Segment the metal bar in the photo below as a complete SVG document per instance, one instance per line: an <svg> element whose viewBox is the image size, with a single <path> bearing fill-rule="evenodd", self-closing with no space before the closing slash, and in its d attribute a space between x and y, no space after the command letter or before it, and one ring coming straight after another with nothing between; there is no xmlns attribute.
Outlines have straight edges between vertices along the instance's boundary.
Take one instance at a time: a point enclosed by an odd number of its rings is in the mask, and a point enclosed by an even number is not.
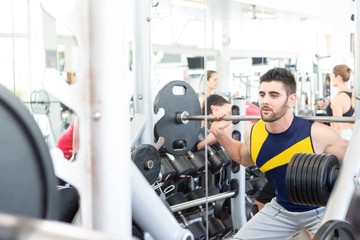
<svg viewBox="0 0 360 240"><path fill-rule="evenodd" d="M131 206L133 215L132 216L134 220L144 232L147 232L151 235L152 239L161 240L194 240L192 233L187 229L182 228L177 221L172 213L169 211L142 174L135 164L131 164L130 170L131 174L131 196L132 202Z"/></svg>
<svg viewBox="0 0 360 240"><path fill-rule="evenodd" d="M355 77L354 82L355 94L354 92L355 100L355 117L357 121L360 117L360 67L359 69L360 61L360 1L355 1L355 60L354 67Z"/></svg>
<svg viewBox="0 0 360 240"><path fill-rule="evenodd" d="M103 232L111 236L123 239L130 239L132 235L131 230L132 226L131 203L131 172L122 169L130 169L131 161L130 150L130 121L129 117L123 117L124 109L128 109L130 105L129 99L126 93L127 85L128 58L127 23L127 14L118 14L123 9L128 9L127 1L114 1L92 0L89 3L89 31L90 55L88 60L90 64L89 76L91 97L91 117L90 129L91 136L87 144L91 145L92 156L91 165L86 166L86 170L91 172L92 182L93 203L92 207L93 215L93 229ZM114 156L121 156L121 159L115 160ZM114 109L114 101L118 107ZM121 186L116 185L121 182Z"/></svg>
<svg viewBox="0 0 360 240"><path fill-rule="evenodd" d="M318 122L335 122L354 123L356 118L352 117L339 117L319 116L298 116L300 117L304 119L305 119ZM230 116L225 116L221 118L217 119L213 116L207 116L207 120L210 121L219 121L223 120L234 121L249 121L260 120L262 116L257 116L253 115L253 116L249 115L245 116L245 115L234 115ZM201 120L201 121L205 120L205 116L203 115L186 115L182 117L182 120Z"/></svg>
<svg viewBox="0 0 360 240"><path fill-rule="evenodd" d="M69 224L56 221L40 220L41 219L30 218L0 213L0 239L18 239L37 240L42 239L61 240L65 239L70 240L108 240L123 239L113 237L102 232L90 230L82 227L78 227Z"/></svg>
<svg viewBox="0 0 360 240"><path fill-rule="evenodd" d="M353 133L344 157L343 162L339 175L332 191L331 195L327 204L326 209L324 216L322 220L322 225L329 220L345 220L346 215L348 211L355 189L355 188L359 186L359 182L358 180L360 172L360 163L359 158L360 154L360 150L359 146L360 142L360 120L357 120L355 126Z"/></svg>
<svg viewBox="0 0 360 240"><path fill-rule="evenodd" d="M134 35L133 44L134 56L135 76L134 105L135 113L140 113L144 115L146 120L144 131L139 140L140 144L153 144L154 140L153 121L152 83L152 55L151 32L151 1L135 0L133 3Z"/></svg>
<svg viewBox="0 0 360 240"><path fill-rule="evenodd" d="M145 128L146 122L146 120L143 114L135 114L135 115L132 121L131 120L130 128L131 146L133 148L139 139Z"/></svg>
<svg viewBox="0 0 360 240"><path fill-rule="evenodd" d="M231 181L238 181L238 196L231 198L231 215L233 226L235 232L241 228L247 221L246 216L246 210L245 195L246 197L245 188L246 176L245 171L245 167L237 163L233 163L231 166ZM237 97L232 100L232 116L246 115L246 99L243 97ZM231 126L232 130L231 136L236 140L244 142L245 130L245 124L244 120L239 122L232 122ZM240 133L240 137L238 134L235 133Z"/></svg>
<svg viewBox="0 0 360 240"><path fill-rule="evenodd" d="M179 211L193 207L195 207L206 203L206 197L202 198L201 198L193 200L175 205L171 206L170 208L172 212L176 212ZM227 193L214 194L216 195L209 196L207 197L207 201L210 202L216 201L222 199L228 198L233 196L236 193L234 192L225 192Z"/></svg>

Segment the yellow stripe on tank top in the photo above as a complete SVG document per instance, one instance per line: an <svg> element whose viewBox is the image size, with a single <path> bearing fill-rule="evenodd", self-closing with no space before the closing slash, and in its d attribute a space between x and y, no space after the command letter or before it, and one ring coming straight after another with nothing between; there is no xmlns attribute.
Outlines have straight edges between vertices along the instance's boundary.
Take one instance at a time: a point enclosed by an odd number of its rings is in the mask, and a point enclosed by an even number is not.
<svg viewBox="0 0 360 240"><path fill-rule="evenodd" d="M289 163L293 155L300 152L303 153L314 153L313 150L311 141L310 137L306 137L308 138L303 139L284 151L280 153L271 159L260 168L261 172L265 172L275 168L283 165Z"/></svg>
<svg viewBox="0 0 360 240"><path fill-rule="evenodd" d="M268 135L268 133L265 128L265 123L263 120L259 120L256 124L254 124L251 134L251 152L252 156L251 156L255 164L256 164L256 161L261 148Z"/></svg>

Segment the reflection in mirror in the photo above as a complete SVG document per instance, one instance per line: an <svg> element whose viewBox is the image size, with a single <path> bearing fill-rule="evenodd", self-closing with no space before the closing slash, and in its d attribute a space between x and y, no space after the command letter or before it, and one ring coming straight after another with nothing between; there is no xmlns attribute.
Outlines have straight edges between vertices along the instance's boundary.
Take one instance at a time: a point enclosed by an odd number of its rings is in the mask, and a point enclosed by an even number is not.
<svg viewBox="0 0 360 240"><path fill-rule="evenodd" d="M42 21L43 27L43 31L45 55L45 68L54 68L58 70L61 77L59 81L62 81L70 85L76 82L77 73L79 72L79 54L78 45L75 37L65 26L58 22L53 18L49 16L46 12L42 12L43 16ZM45 114L41 114L36 111L32 111L39 125L48 144L49 148L57 147L61 149L65 158L69 160L73 155L73 134L75 113L67 106L47 93L49 100L48 112ZM38 92L46 92L41 86L42 79L39 79L36 85L38 89L33 90L34 96L38 96ZM33 100L31 100L29 105L33 104Z"/></svg>

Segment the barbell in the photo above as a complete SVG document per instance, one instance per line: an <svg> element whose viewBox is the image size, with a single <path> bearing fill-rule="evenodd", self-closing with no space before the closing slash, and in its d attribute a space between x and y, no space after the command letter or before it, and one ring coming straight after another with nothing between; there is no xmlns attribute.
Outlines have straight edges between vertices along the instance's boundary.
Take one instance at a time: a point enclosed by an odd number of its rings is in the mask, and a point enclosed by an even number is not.
<svg viewBox="0 0 360 240"><path fill-rule="evenodd" d="M175 155L182 155L190 151L195 144L201 128L201 121L218 121L222 120L233 121L256 121L262 118L259 116L251 116L237 115L227 116L217 119L213 116L207 116L201 115L201 109L197 94L189 84L183 81L172 81L165 85L158 93L154 102L154 112L157 113L162 107L164 110L164 115L155 125L154 132L156 140L160 137L165 137L164 149L169 153ZM354 123L356 118L352 117L307 116L299 116L302 118L319 122L335 122Z"/></svg>
<svg viewBox="0 0 360 240"><path fill-rule="evenodd" d="M192 120L211 121L220 121L224 120L229 121L257 121L261 119L261 116L255 115L238 115L224 116L221 118L215 118L214 116L210 115L207 116L203 115L186 115L186 113L182 114L179 115L183 115L181 119L184 121ZM356 118L352 117L340 117L318 116L298 116L300 117L311 121L322 122L333 122L350 123L354 123Z"/></svg>

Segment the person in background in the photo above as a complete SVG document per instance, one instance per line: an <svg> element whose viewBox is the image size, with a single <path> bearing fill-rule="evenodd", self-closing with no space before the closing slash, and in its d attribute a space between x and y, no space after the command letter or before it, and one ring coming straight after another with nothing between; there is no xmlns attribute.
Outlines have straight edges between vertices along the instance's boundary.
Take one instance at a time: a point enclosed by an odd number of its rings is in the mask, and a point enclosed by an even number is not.
<svg viewBox="0 0 360 240"><path fill-rule="evenodd" d="M62 134L59 138L57 142L56 147L60 149L63 153L65 158L69 160L71 159L73 155L77 152L78 148L78 136L77 132L78 132L77 124L77 120L76 116L75 116L68 127Z"/></svg>
<svg viewBox="0 0 360 240"><path fill-rule="evenodd" d="M231 103L221 96L216 94L213 94L207 97L207 114L210 115L218 115L220 114L225 115L231 115ZM246 115L260 115L260 111L259 107L251 103L246 102ZM216 142L216 140L212 133L211 132L208 136L208 144L210 145ZM205 144L205 141L203 141L197 144L197 148L200 149L204 148ZM248 127L253 123L257 121L251 121L253 122L246 121L245 124L246 127ZM204 115L205 111L204 105L202 108L202 115L203 113ZM230 135L231 130L231 126L227 130Z"/></svg>
<svg viewBox="0 0 360 240"><path fill-rule="evenodd" d="M200 93L199 99L201 107L202 108L203 108L204 102L206 97L210 96L216 88L218 84L218 74L217 72L212 70L208 70L207 73L207 80L206 93L202 92L201 90L201 86L202 80L200 80Z"/></svg>
<svg viewBox="0 0 360 240"><path fill-rule="evenodd" d="M354 109L352 103L352 92L347 85L351 75L352 70L346 65L338 65L333 68L331 80L333 87L336 87L338 89L338 93L331 101L326 107L326 111L328 116L346 117L346 116L350 117L354 115ZM354 124L348 123L343 123L331 122L330 125L332 127L340 134L342 138L346 140L350 140ZM318 104L320 108L325 108L324 102L318 100Z"/></svg>

